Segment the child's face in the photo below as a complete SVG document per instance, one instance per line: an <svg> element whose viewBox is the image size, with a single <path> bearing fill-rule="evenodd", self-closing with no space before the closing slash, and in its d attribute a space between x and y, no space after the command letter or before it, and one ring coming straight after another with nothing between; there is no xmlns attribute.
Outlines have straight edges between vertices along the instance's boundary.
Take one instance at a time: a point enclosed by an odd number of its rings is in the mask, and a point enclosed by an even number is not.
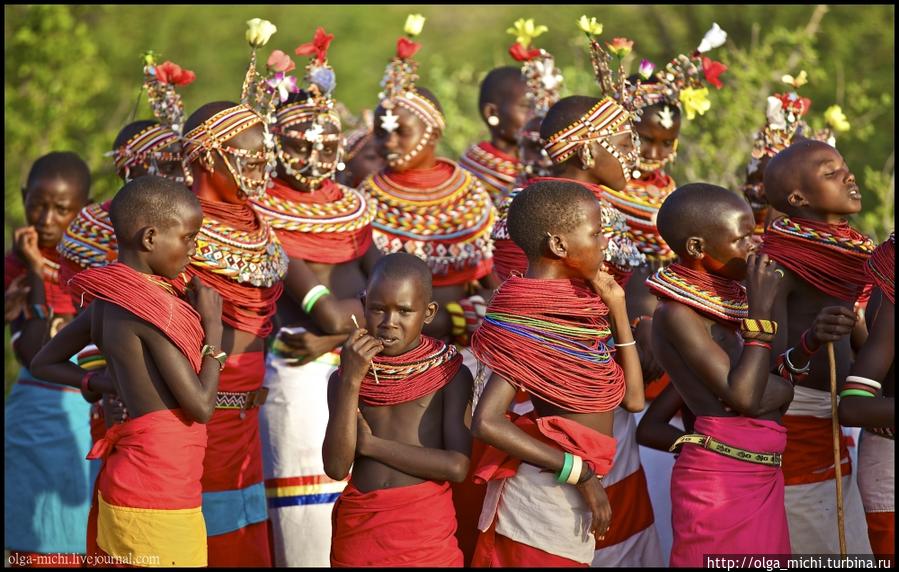
<svg viewBox="0 0 899 572"><path fill-rule="evenodd" d="M176 278L187 266L196 249L196 238L202 224L203 214L200 208L195 206L191 206L181 209L176 217L167 225L156 228L157 232L153 250L148 260L148 264L154 273L171 279Z"/></svg>
<svg viewBox="0 0 899 572"><path fill-rule="evenodd" d="M662 168L668 161L675 149L681 126L680 116L674 114L671 107L661 107L653 106L644 110L643 117L639 123L635 124L635 128L640 138L640 168L644 171L652 171Z"/></svg>
<svg viewBox="0 0 899 572"><path fill-rule="evenodd" d="M526 85L520 82L515 82L508 90L511 96L503 99L497 106L496 116L500 120L496 127L487 125L492 133L507 142L513 144L517 143L518 134L528 118L530 107L526 97Z"/></svg>
<svg viewBox="0 0 899 572"><path fill-rule="evenodd" d="M807 208L819 213L831 215L848 215L858 213L862 207L860 191L854 176L837 150L823 143L810 148L804 155L800 168L800 182L803 195L809 203Z"/></svg>
<svg viewBox="0 0 899 572"><path fill-rule="evenodd" d="M582 215L579 223L571 232L563 234L566 240L568 248L568 253L565 259L565 265L573 270L576 276L585 280L593 279L602 265L605 257L605 251L608 245L608 240L603 233L602 214L600 201L583 199L572 207L580 210Z"/></svg>
<svg viewBox="0 0 899 572"><path fill-rule="evenodd" d="M704 237L704 256L701 263L707 272L735 280L744 280L746 273L746 261L748 257L756 248L757 244L753 237L755 222L751 209L748 205L743 205L728 210L717 217L716 223L710 227L714 230Z"/></svg>
<svg viewBox="0 0 899 572"><path fill-rule="evenodd" d="M383 120L388 115L388 111L379 106L376 112L375 121L374 137L379 153L391 169L398 171L412 170L426 163L433 154L438 137L437 131L428 132L425 122L403 106L396 105L390 110L390 114L395 115L396 126L393 130L385 129L385 124L391 126L391 119Z"/></svg>
<svg viewBox="0 0 899 572"><path fill-rule="evenodd" d="M60 241L65 230L84 205L82 196L86 196L86 192L82 193L76 188L75 184L62 178L54 176L52 177L39 177L25 190L24 199L25 212L28 223L34 227L38 234L38 243L40 248L53 248Z"/></svg>
<svg viewBox="0 0 899 572"><path fill-rule="evenodd" d="M287 128L285 136L279 136L279 141L282 152L279 158L280 172L284 173L283 165L285 161L290 164L292 169L300 172L303 176L316 178L329 176L335 172L338 159L340 131L338 127L331 122L321 122L321 133L317 131L312 122L305 122Z"/></svg>
<svg viewBox="0 0 899 572"><path fill-rule="evenodd" d="M399 355L416 347L424 325L432 320L437 309L437 304L425 299L423 288L414 277L401 278L386 276L377 276L368 286L365 302L366 327L370 335L378 338L385 345L381 355L390 356Z"/></svg>

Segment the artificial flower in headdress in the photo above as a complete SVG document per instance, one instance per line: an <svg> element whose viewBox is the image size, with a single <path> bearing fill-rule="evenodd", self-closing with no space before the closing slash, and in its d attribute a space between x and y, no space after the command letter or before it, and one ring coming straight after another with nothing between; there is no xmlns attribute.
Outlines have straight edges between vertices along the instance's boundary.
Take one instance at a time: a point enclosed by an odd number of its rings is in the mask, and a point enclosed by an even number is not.
<svg viewBox="0 0 899 572"><path fill-rule="evenodd" d="M336 74L327 61L327 51L335 36L318 26L312 40L297 47L294 54L312 57L305 68L304 82L307 86L300 100L286 102L287 98L282 99L276 111L275 141L276 153L286 173L312 189L316 188L344 167L342 160L343 147L339 144L336 161L325 163L317 159L326 142L340 141L341 120L336 110L332 93L336 86ZM285 152L279 140L285 138L305 140L312 145L310 157L301 159L292 157ZM337 133L325 134L325 124L335 126ZM302 133L290 128L302 124L309 124Z"/></svg>
<svg viewBox="0 0 899 572"><path fill-rule="evenodd" d="M632 92L629 88L630 84L624 70L623 60L631 51L634 43L626 38L617 37L603 47L597 39L604 27L593 18L589 20L584 15L577 23L580 30L584 32L590 43L591 62L597 82L604 99L571 125L548 138L544 146L553 163L561 163L577 152L585 166L592 166L594 159L588 142L596 141L619 162L627 179L641 176L636 169L639 155L639 139L632 127ZM630 132L634 150L625 156L608 141L612 136ZM618 62L617 80L613 75L610 65L613 53Z"/></svg>
<svg viewBox="0 0 899 572"><path fill-rule="evenodd" d="M811 108L811 99L799 96L796 90L807 83L807 73L803 70L795 78L788 74L782 77L782 81L794 89L785 93L775 93L767 97L766 104L766 122L764 127L755 135L751 154L752 158L747 169L750 174L754 172L759 168L760 162L764 157L772 157L790 145L794 137L798 134L804 133L809 134L809 130L803 119Z"/></svg>
<svg viewBox="0 0 899 572"><path fill-rule="evenodd" d="M526 80L527 92L526 96L533 109L535 115L544 116L548 110L559 98L563 80L560 70L555 65L553 56L543 49L530 48L532 41L537 37L549 29L545 26L535 26L532 19L519 19L507 32L516 36L516 41L509 49L510 55L517 61L522 62L522 75Z"/></svg>
<svg viewBox="0 0 899 572"><path fill-rule="evenodd" d="M149 174L166 176L159 166L159 162L172 162L180 164L180 174L171 178L177 182L191 184L189 170L183 160L180 146L184 109L181 97L176 91L175 86L187 86L196 79L195 73L167 60L162 64L157 64L157 55L151 50L143 54L143 63L144 81L141 90L146 90L150 107L159 123L151 125L132 136L125 143L107 154L112 157L117 171L122 173L126 181L130 180L130 170L136 166L142 166Z"/></svg>
<svg viewBox="0 0 899 572"><path fill-rule="evenodd" d="M422 15L413 14L408 16L404 28L405 35L397 41L396 55L387 65L380 85L382 90L379 94L379 104L386 112L380 119L380 127L389 133L399 128L398 117L392 111L398 107L402 107L420 119L425 124L425 132L415 151L400 159L400 163L407 163L418 152L425 147L432 138L441 134L445 128L445 119L441 111L428 99L417 92L415 84L419 77L417 73L418 63L412 58L422 46L412 39L419 35L423 27L425 19Z"/></svg>

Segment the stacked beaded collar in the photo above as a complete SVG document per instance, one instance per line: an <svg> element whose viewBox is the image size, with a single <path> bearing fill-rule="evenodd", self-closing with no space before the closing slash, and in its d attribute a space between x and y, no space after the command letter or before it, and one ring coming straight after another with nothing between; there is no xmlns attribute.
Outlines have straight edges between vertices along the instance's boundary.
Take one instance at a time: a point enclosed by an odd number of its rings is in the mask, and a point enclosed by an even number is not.
<svg viewBox="0 0 899 572"><path fill-rule="evenodd" d="M895 257L894 232L891 232L889 238L876 249L867 262L865 268L865 272L875 285L880 288L890 301L891 303L895 303L894 295L895 279Z"/></svg>
<svg viewBox="0 0 899 572"><path fill-rule="evenodd" d="M451 169L451 175L437 188L422 189L408 188L397 183L389 173L382 172L371 176L362 184L361 189L375 206L377 214L373 224L374 241L382 252L392 253L402 251L411 253L426 261L436 277L458 270L475 267L491 257L493 247L490 232L495 219L495 209L489 195L473 177L452 161L439 160Z"/></svg>
<svg viewBox="0 0 899 572"><path fill-rule="evenodd" d="M114 229L108 214L108 202L103 204L90 204L83 208L66 230L56 249L62 258L73 262L83 269L106 265L117 258L117 244Z"/></svg>
<svg viewBox="0 0 899 572"><path fill-rule="evenodd" d="M734 328L739 327L741 320L748 317L748 304L745 289L739 282L718 276L694 271L678 263L674 263L659 270L645 281L649 290L661 298L668 298L689 306L702 315Z"/></svg>
<svg viewBox="0 0 899 572"><path fill-rule="evenodd" d="M288 259L273 229L254 211L246 207L256 219L256 231L244 231L206 215L197 238L197 248L190 264L240 283L248 283L258 287L270 287L280 281L287 272ZM209 209L204 207L204 213Z"/></svg>
<svg viewBox="0 0 899 572"><path fill-rule="evenodd" d="M864 272L865 264L875 248L873 240L850 227L848 223L829 224L807 219L783 217L771 223L763 236L762 251L822 292L845 301L865 303L870 294L870 281Z"/></svg>
<svg viewBox="0 0 899 572"><path fill-rule="evenodd" d="M661 237L656 225L656 219L658 211L665 200L676 188L674 179L660 171L652 171L647 178L633 179L628 183L626 192L618 192L611 189L606 189L605 198L624 216L632 237L638 248L650 262L669 262L677 257Z"/></svg>
<svg viewBox="0 0 899 572"><path fill-rule="evenodd" d="M283 197L278 197L269 192L259 200L254 202L254 206L274 229L306 233L336 233L354 231L370 225L375 215L375 206L367 201L359 191L333 182L337 197L336 200L327 202L305 202Z"/></svg>
<svg viewBox="0 0 899 572"><path fill-rule="evenodd" d="M501 152L488 142L481 142L468 148L459 161L459 165L479 179L490 194L495 204L499 205L503 198L515 181L521 169L519 161L514 157Z"/></svg>

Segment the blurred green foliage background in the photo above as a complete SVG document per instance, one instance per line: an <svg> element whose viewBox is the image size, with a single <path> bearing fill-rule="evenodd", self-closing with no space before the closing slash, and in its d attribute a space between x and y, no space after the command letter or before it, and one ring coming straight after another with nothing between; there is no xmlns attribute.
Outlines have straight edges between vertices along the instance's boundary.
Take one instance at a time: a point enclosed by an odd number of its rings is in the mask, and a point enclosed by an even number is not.
<svg viewBox="0 0 899 572"><path fill-rule="evenodd" d="M580 15L594 16L604 25L603 40L624 36L636 41L629 63L633 73L643 57L660 67L679 53L691 53L714 21L729 33L727 43L708 55L730 67L722 77L725 88L711 93L712 108L705 115L684 124L678 158L671 171L677 182L708 181L737 190L743 178L754 132L763 124L766 95L787 89L780 76L806 69L810 81L798 93L813 100L810 123L823 126L822 112L833 103L841 105L853 128L838 136L837 145L857 177L864 194L864 210L853 222L880 241L894 226L894 6L753 5L503 6L213 6L96 6L34 5L4 7L5 85L5 242L8 251L12 229L24 223L20 192L32 160L52 150L75 150L85 158L94 173L93 197L110 198L119 186L106 152L119 129L132 118L142 80L141 53L150 49L196 73L197 81L181 90L188 114L207 101L238 99L250 51L244 37L246 20L256 17L271 20L279 29L259 55L261 63L274 48L292 54L297 45L310 41L317 25L336 35L328 55L338 77L336 96L354 112L376 106L380 80L409 12L427 16L418 56L421 84L435 91L445 109L449 124L440 151L455 160L469 144L487 135L476 109L479 81L492 67L516 64L506 52L514 38L505 32L518 17L533 18L550 29L534 42L552 53L565 76L564 94L597 94L584 37L574 23ZM152 117L143 96L134 119ZM7 349L6 380L11 381L16 368ZM306 58L295 57L300 77Z"/></svg>

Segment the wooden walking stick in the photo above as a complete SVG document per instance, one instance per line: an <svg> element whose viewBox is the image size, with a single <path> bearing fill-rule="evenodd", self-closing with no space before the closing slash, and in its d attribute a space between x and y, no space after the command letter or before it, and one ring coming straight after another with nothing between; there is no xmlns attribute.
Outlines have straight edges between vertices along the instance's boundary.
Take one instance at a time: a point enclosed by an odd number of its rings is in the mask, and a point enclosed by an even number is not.
<svg viewBox="0 0 899 572"><path fill-rule="evenodd" d="M841 432L837 408L837 388L835 354L832 342L827 342L827 347L830 375L831 412L832 416L832 429L835 470L837 518L840 554L845 557L847 553L845 531L844 504L843 499L840 445L841 441Z"/></svg>

